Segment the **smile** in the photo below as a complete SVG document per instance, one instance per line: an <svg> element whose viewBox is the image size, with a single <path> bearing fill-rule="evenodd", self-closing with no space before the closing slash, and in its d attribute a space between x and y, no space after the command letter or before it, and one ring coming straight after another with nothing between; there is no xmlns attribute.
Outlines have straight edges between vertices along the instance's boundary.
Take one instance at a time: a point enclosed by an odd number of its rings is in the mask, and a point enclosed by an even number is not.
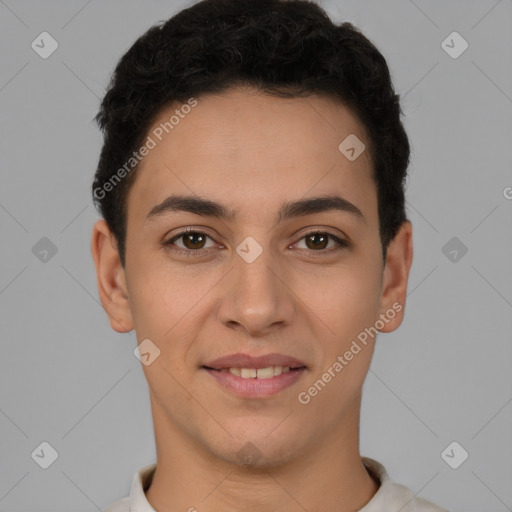
<svg viewBox="0 0 512 512"><path fill-rule="evenodd" d="M226 368L218 370L212 368L202 367L221 387L242 398L260 398L272 396L289 387L296 383L306 371L306 367L295 368L276 366L272 366L264 368Z"/></svg>

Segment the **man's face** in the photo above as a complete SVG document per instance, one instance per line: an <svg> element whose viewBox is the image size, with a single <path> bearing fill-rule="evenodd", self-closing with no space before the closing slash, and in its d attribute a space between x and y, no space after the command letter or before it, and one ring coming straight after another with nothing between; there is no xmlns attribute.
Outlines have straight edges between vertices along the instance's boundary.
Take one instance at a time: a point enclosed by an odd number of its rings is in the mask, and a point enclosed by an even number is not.
<svg viewBox="0 0 512 512"><path fill-rule="evenodd" d="M252 90L233 89L224 94L199 97L197 103L161 141L151 132L171 117L180 104L164 109L148 133L157 144L148 154L129 193L125 276L127 295L126 325L135 329L139 343L148 338L161 352L152 364L143 367L148 383L157 430L177 431L214 456L233 461L240 460L239 452L249 441L256 446L262 462L275 462L303 453L327 435L340 429L354 414L373 351L371 336L339 372L332 367L353 346L352 342L390 306L383 301L383 265L379 233L376 186L371 176L372 164L367 150L352 162L337 148L351 133L368 146L363 127L345 106L328 98L283 99L259 94ZM256 357L275 353L295 358L305 367L293 376L272 376L274 384L253 382L249 390L240 377L204 367L219 357L243 353ZM223 218L178 210L166 210L148 217L149 212L171 195L193 196L217 203L236 213L235 218ZM277 216L284 204L325 196L338 196L355 206L347 208ZM316 393L308 391L331 367L331 380ZM177 237L185 227L199 233ZM224 387L223 382L239 388Z"/></svg>

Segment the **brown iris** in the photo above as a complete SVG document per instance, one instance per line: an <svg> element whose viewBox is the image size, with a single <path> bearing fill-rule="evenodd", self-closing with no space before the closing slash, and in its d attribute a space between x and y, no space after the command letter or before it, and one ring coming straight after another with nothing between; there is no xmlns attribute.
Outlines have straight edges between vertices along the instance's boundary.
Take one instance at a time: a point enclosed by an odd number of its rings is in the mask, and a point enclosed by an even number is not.
<svg viewBox="0 0 512 512"><path fill-rule="evenodd" d="M195 232L193 233L187 233L182 236L184 245L189 249L201 249L205 241L206 235L199 233Z"/></svg>
<svg viewBox="0 0 512 512"><path fill-rule="evenodd" d="M311 234L306 236L306 245L311 249L323 249L327 246L329 239L329 238L326 234L322 233L313 233ZM312 247L309 246L309 241L313 241L311 240L316 240L317 244L320 239L320 244L322 244L322 246L315 245Z"/></svg>

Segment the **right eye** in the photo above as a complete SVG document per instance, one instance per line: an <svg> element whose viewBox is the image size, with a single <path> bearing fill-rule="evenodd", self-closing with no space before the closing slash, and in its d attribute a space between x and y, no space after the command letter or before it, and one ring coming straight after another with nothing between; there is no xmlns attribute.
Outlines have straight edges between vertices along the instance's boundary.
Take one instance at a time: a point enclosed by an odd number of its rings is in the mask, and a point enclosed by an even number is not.
<svg viewBox="0 0 512 512"><path fill-rule="evenodd" d="M198 256L203 255L204 244L207 239L213 240L210 236L205 233L194 229L188 228L183 230L164 243L164 245L170 248L180 254L183 254L189 256ZM183 248L178 245L179 250L173 249L172 246L175 246L175 242L182 239Z"/></svg>

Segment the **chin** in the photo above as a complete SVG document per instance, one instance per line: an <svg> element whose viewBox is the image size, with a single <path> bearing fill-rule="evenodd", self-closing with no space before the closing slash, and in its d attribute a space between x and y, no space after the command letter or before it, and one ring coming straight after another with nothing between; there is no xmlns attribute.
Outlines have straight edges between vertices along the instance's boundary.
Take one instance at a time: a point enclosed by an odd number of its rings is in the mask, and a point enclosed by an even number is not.
<svg viewBox="0 0 512 512"><path fill-rule="evenodd" d="M229 440L229 444L220 446L211 447L212 451L220 458L232 464L258 469L274 468L284 464L297 457L305 442L303 430L295 436L293 432L283 430L278 433L276 427L282 420L273 421L271 427L266 421L264 427L253 421L251 427L243 429L244 435L236 435L234 429L227 429L234 435Z"/></svg>

